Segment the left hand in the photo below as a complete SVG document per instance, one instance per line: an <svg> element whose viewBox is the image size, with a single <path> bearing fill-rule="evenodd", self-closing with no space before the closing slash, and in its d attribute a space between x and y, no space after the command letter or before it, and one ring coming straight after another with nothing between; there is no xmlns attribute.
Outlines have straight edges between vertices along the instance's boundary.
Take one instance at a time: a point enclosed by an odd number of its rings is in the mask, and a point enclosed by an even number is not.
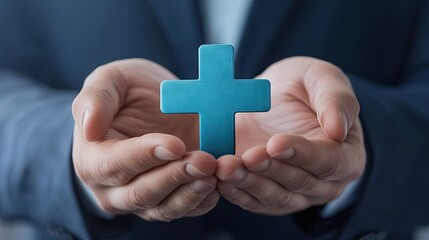
<svg viewBox="0 0 429 240"><path fill-rule="evenodd" d="M338 197L349 183L362 175L365 166L366 156L361 125L358 118L359 106L348 79L340 69L329 63L309 57L295 57L280 61L272 65L257 78L269 79L272 85L272 109L266 113L250 113L236 114L237 154L224 156L219 159L217 165L218 188L223 197L242 208L253 212L271 215L282 215L300 211L312 206L324 204Z"/></svg>

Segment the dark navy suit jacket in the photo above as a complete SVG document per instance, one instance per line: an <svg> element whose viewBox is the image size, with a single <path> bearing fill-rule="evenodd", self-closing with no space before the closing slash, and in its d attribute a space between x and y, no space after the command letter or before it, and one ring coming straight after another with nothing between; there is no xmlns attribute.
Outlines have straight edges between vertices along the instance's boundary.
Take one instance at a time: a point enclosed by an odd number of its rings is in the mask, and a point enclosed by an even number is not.
<svg viewBox="0 0 429 240"><path fill-rule="evenodd" d="M337 238L352 239L374 231L387 231L392 238L407 233L417 226L429 224L429 32L429 1L425 0L267 0L255 0L236 57L236 74L239 79L253 77L276 61L290 56L305 55L323 59L338 65L350 78L360 103L368 155L368 162L358 201L350 208L331 219L319 220L315 208L291 216L273 217L255 215L223 202L206 216L175 221L168 223L149 223L130 216L122 217L111 221L97 218L82 203L82 198L76 189L70 154L71 150L73 122L69 107L87 75L98 66L113 60L138 57L150 59L163 65L182 78L197 78L197 48L204 40L198 5L192 0L81 0L65 1L43 0L1 0L0 5L0 218L27 219L43 229L48 226L49 232L62 238L72 235L78 238L166 239L175 237L202 239L206 237L231 236L241 239L261 238L306 239L333 229L337 230Z"/></svg>

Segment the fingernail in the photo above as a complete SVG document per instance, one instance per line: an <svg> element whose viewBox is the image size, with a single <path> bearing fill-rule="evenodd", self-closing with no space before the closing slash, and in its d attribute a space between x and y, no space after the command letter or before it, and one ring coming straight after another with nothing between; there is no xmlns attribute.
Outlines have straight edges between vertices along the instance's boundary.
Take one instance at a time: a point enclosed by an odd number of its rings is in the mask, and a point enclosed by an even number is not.
<svg viewBox="0 0 429 240"><path fill-rule="evenodd" d="M348 130L348 120L346 114L341 110L340 109L340 114L343 122L343 126L345 134L344 138L347 134Z"/></svg>
<svg viewBox="0 0 429 240"><path fill-rule="evenodd" d="M205 193L214 189L215 187L215 185L213 185L204 180L198 180L194 182L190 184L190 186L192 190L198 193Z"/></svg>
<svg viewBox="0 0 429 240"><path fill-rule="evenodd" d="M288 148L282 152L279 152L281 153L275 155L275 158L280 159L286 160L291 158L293 157L295 153L295 149L291 147L289 148Z"/></svg>
<svg viewBox="0 0 429 240"><path fill-rule="evenodd" d="M89 115L89 108L86 108L84 111L82 121L82 128L85 129L85 125L86 126Z"/></svg>
<svg viewBox="0 0 429 240"><path fill-rule="evenodd" d="M185 168L188 174L192 175L193 176L198 178L203 177L207 177L208 175L204 173L192 165L191 164L187 164Z"/></svg>
<svg viewBox="0 0 429 240"><path fill-rule="evenodd" d="M154 155L158 158L165 161L178 159L181 157L171 152L162 146L157 146L154 150Z"/></svg>
<svg viewBox="0 0 429 240"><path fill-rule="evenodd" d="M247 173L245 172L247 171L242 168L239 168L228 177L228 180L236 180L243 179Z"/></svg>
<svg viewBox="0 0 429 240"><path fill-rule="evenodd" d="M255 172L259 172L265 170L269 167L270 163L270 161L269 160L265 160L260 163L248 169L251 171Z"/></svg>

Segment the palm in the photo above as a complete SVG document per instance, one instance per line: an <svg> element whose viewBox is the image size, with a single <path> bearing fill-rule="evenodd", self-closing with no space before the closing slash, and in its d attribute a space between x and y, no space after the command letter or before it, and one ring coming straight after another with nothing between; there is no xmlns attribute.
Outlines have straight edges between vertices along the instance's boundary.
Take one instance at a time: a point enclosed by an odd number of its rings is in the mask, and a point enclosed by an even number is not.
<svg viewBox="0 0 429 240"><path fill-rule="evenodd" d="M272 106L270 111L265 113L246 113L237 115L237 153L240 154L251 147L265 144L270 137L278 133L288 133L295 134L307 137L317 136L323 134L317 119L316 115L309 106L304 89L295 82L281 82L281 79L270 79L272 86Z"/></svg>
<svg viewBox="0 0 429 240"><path fill-rule="evenodd" d="M257 78L265 78L270 80L272 91L272 104L270 112L258 113L249 113L237 114L237 154L241 155L245 151L250 148L259 145L265 145L270 137L276 134L281 133L295 134L310 139L316 139L325 140L326 138L323 130L319 122L315 111L313 110L309 101L308 93L302 83L302 75L300 72L272 71L269 70ZM349 136L346 141L352 141L360 136L358 124L354 124L349 132Z"/></svg>
<svg viewBox="0 0 429 240"><path fill-rule="evenodd" d="M157 65L151 67L150 71L145 71L140 68L131 68L124 78L132 86L128 91L122 105L123 106L114 118L109 131L109 135L119 136L125 138L137 137L149 133L163 133L175 135L184 141L188 150L193 150L198 148L197 126L197 120L196 116L187 114L164 114L160 112L159 83L165 79L178 79L165 69Z"/></svg>

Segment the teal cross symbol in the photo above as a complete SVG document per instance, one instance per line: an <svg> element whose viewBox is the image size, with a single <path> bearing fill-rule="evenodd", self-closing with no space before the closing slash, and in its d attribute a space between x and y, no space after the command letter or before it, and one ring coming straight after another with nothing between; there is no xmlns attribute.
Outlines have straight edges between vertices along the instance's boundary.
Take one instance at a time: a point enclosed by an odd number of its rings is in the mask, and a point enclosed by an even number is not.
<svg viewBox="0 0 429 240"><path fill-rule="evenodd" d="M223 155L235 153L235 113L240 112L255 112L268 111L270 108L270 84L268 80L258 79L235 79L234 72L234 48L230 45L212 44L214 45L202 45L199 49L199 79L193 80L166 80L161 83L160 98L161 112L166 113L199 113L200 141L200 149L212 154L217 158Z"/></svg>

